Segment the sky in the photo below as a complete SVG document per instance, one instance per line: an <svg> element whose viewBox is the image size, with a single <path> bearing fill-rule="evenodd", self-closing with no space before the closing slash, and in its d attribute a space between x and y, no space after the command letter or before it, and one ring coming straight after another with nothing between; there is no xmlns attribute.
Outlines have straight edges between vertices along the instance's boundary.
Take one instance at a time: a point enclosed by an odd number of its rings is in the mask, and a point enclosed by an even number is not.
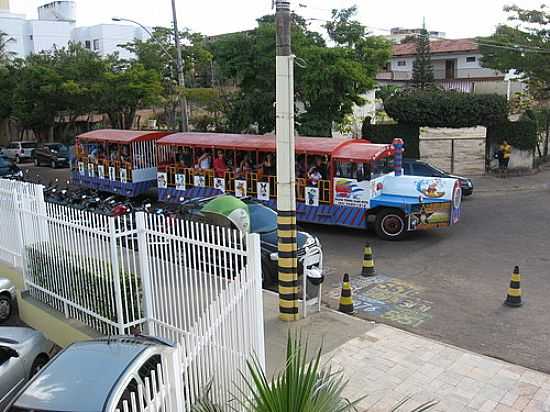
<svg viewBox="0 0 550 412"><path fill-rule="evenodd" d="M498 23L506 22L506 15L501 11L504 5L514 3L523 8L538 8L543 0L472 0L395 0L391 1L373 0L291 0L291 5L298 13L307 18L325 20L330 18L330 9L348 7L355 4L359 7L359 20L377 34L386 34L391 27L420 27L425 16L428 29L446 32L448 38L458 38L490 35ZM179 24L206 35L213 35L255 28L255 19L263 15L271 13L272 0L176 0ZM77 0L77 25L84 26L110 22L113 15L132 19L148 26L166 26L170 24L171 14L171 0ZM36 8L49 0L11 0L11 8L13 12L26 14L28 18L37 18Z"/></svg>

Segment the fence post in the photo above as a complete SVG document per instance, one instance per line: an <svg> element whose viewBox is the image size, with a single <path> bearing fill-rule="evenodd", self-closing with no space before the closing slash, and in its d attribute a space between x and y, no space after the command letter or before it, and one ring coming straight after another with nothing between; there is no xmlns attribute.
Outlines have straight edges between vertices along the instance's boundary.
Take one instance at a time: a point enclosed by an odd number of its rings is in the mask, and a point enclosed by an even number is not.
<svg viewBox="0 0 550 412"><path fill-rule="evenodd" d="M139 266L143 291L143 300L144 315L146 322L146 329L145 333L150 335L154 333L153 328L153 309L152 305L153 299L152 285L150 269L149 250L147 243L145 212L136 212L136 223L138 243L138 252Z"/></svg>
<svg viewBox="0 0 550 412"><path fill-rule="evenodd" d="M119 335L124 335L125 333L124 317L121 286L120 269L120 265L118 257L118 250L116 233L115 218L113 217L108 218L110 251L111 255L111 268L113 277L115 300L118 329Z"/></svg>
<svg viewBox="0 0 550 412"><path fill-rule="evenodd" d="M24 255L26 251L25 248L23 234L23 227L22 223L24 218L23 214L24 212L22 202L22 197L20 193L20 187L16 189L12 191L12 203L14 210L16 233L17 240L19 247L19 261L15 255L14 258L14 266L19 268L23 270L23 278L24 290L28 289L27 288L26 279L26 272L24 269Z"/></svg>
<svg viewBox="0 0 550 412"><path fill-rule="evenodd" d="M166 352L167 356L166 363L167 382L170 389L169 391L170 405L173 411L182 411L186 410L184 398L183 377L182 364L179 354L180 350L179 346L175 346L171 351Z"/></svg>
<svg viewBox="0 0 550 412"><path fill-rule="evenodd" d="M265 373L266 367L265 352L264 329L262 275L261 257L260 238L258 234L249 234L247 237L247 263L249 275L253 280L255 300L256 304L255 313L256 325L253 325L256 332L256 349L256 356Z"/></svg>

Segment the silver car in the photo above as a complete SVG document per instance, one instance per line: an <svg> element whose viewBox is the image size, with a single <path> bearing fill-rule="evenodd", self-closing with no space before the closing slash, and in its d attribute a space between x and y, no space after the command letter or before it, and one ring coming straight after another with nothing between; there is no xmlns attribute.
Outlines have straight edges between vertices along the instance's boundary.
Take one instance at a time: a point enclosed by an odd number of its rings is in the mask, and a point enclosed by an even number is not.
<svg viewBox="0 0 550 412"><path fill-rule="evenodd" d="M42 333L26 327L0 327L0 411L2 411L17 392L34 375L48 362L53 352L55 345L46 339Z"/></svg>
<svg viewBox="0 0 550 412"><path fill-rule="evenodd" d="M16 291L15 287L10 280L4 278L0 278L0 324L8 320L12 314L16 299Z"/></svg>
<svg viewBox="0 0 550 412"><path fill-rule="evenodd" d="M12 142L7 145L3 150L3 154L13 160L17 163L19 163L25 160L31 159L33 151L38 145L38 143L29 141L22 141L18 142Z"/></svg>
<svg viewBox="0 0 550 412"><path fill-rule="evenodd" d="M74 343L63 350L18 393L5 411L30 412L35 411L110 412L130 410L136 412L131 405L132 394L138 397L140 387L144 386L147 380L155 392L161 387L157 372L167 355L174 350L171 345L152 337L121 336ZM152 397L158 394L152 392ZM156 382L151 381L154 376ZM125 402L129 408L125 409Z"/></svg>

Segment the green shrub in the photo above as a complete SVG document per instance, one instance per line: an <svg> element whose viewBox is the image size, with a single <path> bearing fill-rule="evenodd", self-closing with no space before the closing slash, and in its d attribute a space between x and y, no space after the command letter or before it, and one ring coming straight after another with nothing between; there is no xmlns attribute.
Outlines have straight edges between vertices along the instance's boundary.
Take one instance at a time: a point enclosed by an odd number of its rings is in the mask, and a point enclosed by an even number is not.
<svg viewBox="0 0 550 412"><path fill-rule="evenodd" d="M92 258L84 258L80 255L69 253L65 250L50 244L31 247L26 248L27 274L33 283L114 322L117 322L117 316L113 301L114 287L111 264L104 261ZM120 272L120 289L122 293L122 302L123 308L127 308L123 315L125 323L142 317L136 297L141 301L141 283L136 274ZM56 307L53 301L44 302ZM100 273L108 274L108 277L103 277ZM79 261L83 264L75 264ZM138 291L136 291L136 279Z"/></svg>
<svg viewBox="0 0 550 412"><path fill-rule="evenodd" d="M506 120L508 113L508 104L505 97L497 95L476 95L451 91L433 90L404 90L387 98L384 103L384 107L387 114L399 123L412 124L427 127L448 127L452 128L473 127L480 125L488 127Z"/></svg>
<svg viewBox="0 0 550 412"><path fill-rule="evenodd" d="M419 127L415 125L403 124L392 124L370 125L367 118L363 125L362 132L362 137L375 143L388 144L392 143L394 138L402 138L405 142L405 157L419 159Z"/></svg>
<svg viewBox="0 0 550 412"><path fill-rule="evenodd" d="M521 150L532 150L536 148L538 141L538 131L536 122L529 120L521 120L516 122L506 121L488 128L487 133L487 138L490 143L500 143L505 140L514 147Z"/></svg>

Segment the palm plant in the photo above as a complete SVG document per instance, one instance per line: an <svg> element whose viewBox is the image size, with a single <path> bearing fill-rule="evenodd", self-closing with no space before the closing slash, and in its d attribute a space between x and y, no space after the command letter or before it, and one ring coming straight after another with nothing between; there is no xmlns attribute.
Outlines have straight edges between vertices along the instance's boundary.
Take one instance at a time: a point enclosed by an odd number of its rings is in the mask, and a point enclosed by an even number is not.
<svg viewBox="0 0 550 412"><path fill-rule="evenodd" d="M249 376L241 372L246 384L248 391L239 390L241 395L240 408L230 408L235 411L256 412L348 412L357 411L356 405L363 400L366 396L354 401L348 400L343 394L348 382L344 377L342 371L333 371L331 367L321 366L322 347L317 351L314 359L308 360L308 340L304 342L299 334L293 336L289 334L287 343L286 362L285 368L271 380L268 379L263 368L257 359L248 362L248 368ZM194 406L192 412L222 412L227 410L211 402L209 394L210 384L204 394ZM430 400L409 412L422 412L430 409L438 403ZM392 412L400 411L412 399L408 396L393 407Z"/></svg>
<svg viewBox="0 0 550 412"><path fill-rule="evenodd" d="M8 43L14 41L13 37L8 37L8 35L4 32L0 31L0 63L3 63L7 61L12 54L8 51L7 47Z"/></svg>

